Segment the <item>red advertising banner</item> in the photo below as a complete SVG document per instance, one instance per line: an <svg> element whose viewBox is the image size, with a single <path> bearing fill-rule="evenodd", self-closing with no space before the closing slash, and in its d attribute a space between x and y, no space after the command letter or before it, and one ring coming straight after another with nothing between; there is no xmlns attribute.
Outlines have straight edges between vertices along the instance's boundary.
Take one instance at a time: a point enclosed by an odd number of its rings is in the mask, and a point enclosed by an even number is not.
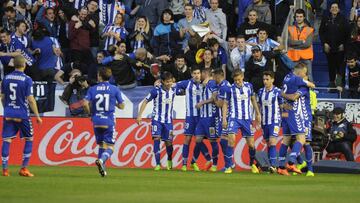
<svg viewBox="0 0 360 203"><path fill-rule="evenodd" d="M49 118L45 117L42 125L38 125L33 119L34 135L34 139L33 150L30 165L48 165L52 166L61 165L82 166L93 165L96 159L98 150L93 132L91 121L87 118L60 118L53 117ZM142 125L137 125L134 119L117 119L116 131L117 130L116 142L114 146L114 153L108 161L108 165L115 167L125 167L148 168L156 166L152 151L153 148L151 136L151 129L150 120L146 119ZM174 141L173 166L178 168L181 167L182 159L181 153L184 136L182 135L184 126L183 120L174 120ZM249 169L248 164L249 159L247 146L245 140L238 136L234 152L234 160L238 169ZM10 164L20 165L22 160L23 141L16 137L11 146L10 159ZM357 162L360 162L360 124L355 125L358 136L357 140L354 146L354 155ZM266 145L261 135L261 129L255 133L255 143L258 151L262 151L266 150ZM161 162L165 166L167 158L164 144L162 142L161 149ZM223 167L224 162L220 151L219 168ZM199 162L200 167L204 165L204 160L201 156ZM194 138L191 147L189 160L191 161ZM281 136L278 139L278 147L281 141ZM0 126L2 126L2 117L0 117ZM211 152L210 145L205 141L208 146Z"/></svg>

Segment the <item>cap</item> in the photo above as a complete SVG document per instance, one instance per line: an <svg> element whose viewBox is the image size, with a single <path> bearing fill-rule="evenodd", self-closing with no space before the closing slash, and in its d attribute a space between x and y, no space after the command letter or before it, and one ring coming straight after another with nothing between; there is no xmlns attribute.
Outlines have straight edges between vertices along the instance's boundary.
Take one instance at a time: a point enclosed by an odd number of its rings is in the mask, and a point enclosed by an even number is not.
<svg viewBox="0 0 360 203"><path fill-rule="evenodd" d="M252 53L254 51L261 51L261 47L259 45L255 45L251 47L251 48Z"/></svg>

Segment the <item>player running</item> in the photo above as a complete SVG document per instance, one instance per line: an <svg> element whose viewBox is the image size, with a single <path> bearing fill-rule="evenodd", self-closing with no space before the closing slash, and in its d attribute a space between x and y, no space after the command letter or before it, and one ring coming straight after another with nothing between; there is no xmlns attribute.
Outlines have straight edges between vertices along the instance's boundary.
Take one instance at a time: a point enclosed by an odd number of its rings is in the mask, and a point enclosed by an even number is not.
<svg viewBox="0 0 360 203"><path fill-rule="evenodd" d="M98 84L94 86L89 89L85 98L84 106L85 112L90 113L90 105L91 107L91 118L93 125L96 141L99 147L98 158L95 162L98 168L100 175L103 177L107 175L105 168L105 162L109 159L113 152L113 146L115 142L116 131L115 130L116 121L114 113L116 107L123 110L125 106L124 101L121 95L121 91L115 86L110 84L109 81L112 75L111 69L104 67L98 70Z"/></svg>
<svg viewBox="0 0 360 203"><path fill-rule="evenodd" d="M152 89L147 97L143 101L140 108L137 119L136 118L137 122L140 126L142 119L142 115L148 103L152 100L154 100L153 106L152 121L152 135L154 142L154 149L153 147L156 162L155 171L161 170L160 159L160 140L164 141L166 146L166 150L168 158L167 165L167 169L170 170L172 169L172 159L173 147L172 143L173 139L173 131L172 116L174 100L177 88L173 87L174 80L173 75L169 72L163 72L161 75L161 85Z"/></svg>
<svg viewBox="0 0 360 203"><path fill-rule="evenodd" d="M228 125L228 143L230 150L227 151L227 158L233 154L233 148L235 144L235 137L239 129L241 130L242 136L246 138L246 141L249 148L250 162L251 169L252 173L259 173L259 170L255 163L254 164L256 152L253 133L251 129L252 121L252 114L254 108L255 112L255 117L258 124L262 123L261 122L261 117L259 109L256 100L252 85L251 83L243 81L244 79L244 74L241 70L237 69L233 73L234 84L231 86L230 93L227 99L224 98L225 106L229 106L229 114L223 111L223 117L224 115L223 124L224 127ZM227 165L226 168L225 173L232 173L231 165ZM228 121L226 118L228 116L229 116Z"/></svg>
<svg viewBox="0 0 360 203"><path fill-rule="evenodd" d="M299 97L296 101L289 100L285 100L286 104L284 104L284 111L282 114L283 140L279 152L279 164L278 173L281 175L289 175L288 170L300 174L302 173L294 164L297 158L300 154L301 149L305 142L305 122L303 117L302 112L305 107ZM288 74L284 79L283 86L283 97L286 94L294 94L302 87L308 87L313 88L316 86L311 82L301 79L306 75L307 69L305 65L300 63L295 67L293 72ZM292 147L292 151L290 155L288 163L285 168L285 162L287 150L292 138L292 136L296 136L296 140Z"/></svg>
<svg viewBox="0 0 360 203"><path fill-rule="evenodd" d="M41 125L42 121L39 115L37 106L34 98L32 89L33 83L32 79L24 73L26 65L26 59L22 56L14 56L14 63L15 71L5 76L1 86L1 100L4 110L2 138L2 176L10 176L8 165L10 146L11 142L16 136L19 131L20 133L20 138L25 138L25 143L23 153L23 157L22 166L19 172L19 176L31 177L35 176L27 168L32 153L33 137L33 132L32 123L30 119L29 105L36 117L37 122Z"/></svg>
<svg viewBox="0 0 360 203"><path fill-rule="evenodd" d="M274 81L275 74L271 71L264 71L263 75L263 79L264 87L259 90L258 96L262 123L263 137L266 141L268 149L268 157L270 164L269 171L272 173L276 173L276 160L277 156L276 147L277 138L280 130L281 116L280 107L282 103L281 90L273 85Z"/></svg>

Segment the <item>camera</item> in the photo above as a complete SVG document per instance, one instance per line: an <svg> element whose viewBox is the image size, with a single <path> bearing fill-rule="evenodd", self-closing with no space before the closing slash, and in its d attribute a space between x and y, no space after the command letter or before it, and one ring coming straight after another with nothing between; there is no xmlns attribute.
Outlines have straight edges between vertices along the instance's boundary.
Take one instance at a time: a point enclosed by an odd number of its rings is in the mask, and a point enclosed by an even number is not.
<svg viewBox="0 0 360 203"><path fill-rule="evenodd" d="M73 78L75 78L75 83L79 84L79 85L84 82L86 81L86 77L82 75L77 75Z"/></svg>

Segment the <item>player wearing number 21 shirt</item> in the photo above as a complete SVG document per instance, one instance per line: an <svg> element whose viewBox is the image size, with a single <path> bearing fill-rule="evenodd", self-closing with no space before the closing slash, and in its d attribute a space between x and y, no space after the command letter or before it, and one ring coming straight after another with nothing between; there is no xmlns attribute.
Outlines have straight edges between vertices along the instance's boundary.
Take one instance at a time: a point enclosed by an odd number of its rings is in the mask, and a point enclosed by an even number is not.
<svg viewBox="0 0 360 203"><path fill-rule="evenodd" d="M115 138L116 134L115 127L116 122L114 112L115 114L115 107L118 107L120 109L124 109L125 105L119 89L115 86L110 84L109 80L112 75L111 68L101 68L98 72L98 84L94 86L89 89L85 98L84 107L86 112L90 113L90 105L91 107L91 117L93 124L96 141L99 146L98 158L95 162L98 168L99 172L102 177L106 176L105 163L109 158L113 152L113 146L115 142Z"/></svg>

